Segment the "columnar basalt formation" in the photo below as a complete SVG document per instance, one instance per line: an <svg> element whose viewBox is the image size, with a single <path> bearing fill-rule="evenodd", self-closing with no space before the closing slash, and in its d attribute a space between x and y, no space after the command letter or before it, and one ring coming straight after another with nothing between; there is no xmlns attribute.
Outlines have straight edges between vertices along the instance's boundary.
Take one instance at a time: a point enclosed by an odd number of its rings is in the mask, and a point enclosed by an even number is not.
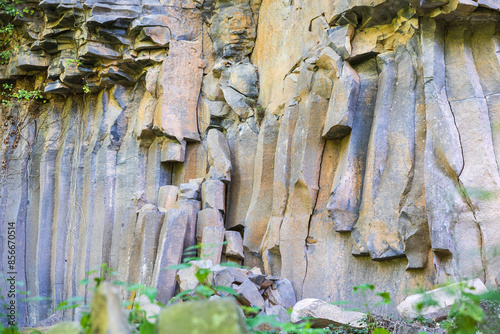
<svg viewBox="0 0 500 334"><path fill-rule="evenodd" d="M1 272L7 272L7 223L16 223L17 275L32 295L51 298L40 302L18 303L20 324L35 324L52 315L57 304L72 296L92 297L92 291L78 282L96 275L87 273L106 263L117 271L119 280L156 286L164 303L176 292L175 273L161 269L182 260L184 251L199 241L213 246L200 252L214 262L233 261L291 280L297 299L318 298L328 301L358 299L350 293L354 285L372 283L391 294L396 305L418 287L429 288L449 280L479 278L488 286L495 286L500 272L500 111L500 5L492 0L131 0L44 0L26 3L34 14L13 18L12 44L19 45L0 68L0 80L8 103L1 108L0 240ZM43 98L30 102L8 97L9 89L40 90ZM394 313L394 306L382 306L379 312ZM63 311L60 316L73 318L75 311ZM223 239L236 244L222 248ZM120 291L123 299L130 298L127 291Z"/></svg>

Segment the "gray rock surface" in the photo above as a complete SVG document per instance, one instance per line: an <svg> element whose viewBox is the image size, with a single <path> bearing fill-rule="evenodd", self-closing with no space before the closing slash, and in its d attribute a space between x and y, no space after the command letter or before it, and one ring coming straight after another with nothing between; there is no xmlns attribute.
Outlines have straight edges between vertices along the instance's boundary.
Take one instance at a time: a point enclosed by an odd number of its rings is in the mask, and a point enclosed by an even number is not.
<svg viewBox="0 0 500 334"><path fill-rule="evenodd" d="M500 213L500 66L498 51L500 5L494 0L377 0L260 0L78 1L46 0L23 3L34 12L21 18L1 17L15 26L7 51L14 51L0 61L0 81L6 83L0 117L0 236L7 236L9 223L16 223L16 271L33 295L48 298L36 304L18 301L19 325L34 325L52 315L57 304L72 296L92 297L92 292L77 282L97 277L87 273L106 263L118 272L117 280L142 283L153 281L165 263L179 263L185 250L201 240L206 225L242 234L244 266L261 268L264 274L288 278L296 299L317 298L327 301L350 300L359 306L362 297L350 294L354 285L370 283L392 295L395 305L376 307L375 312L394 315L396 305L418 286L428 290L444 282L478 278L488 287L497 286L500 267L498 220ZM180 229L168 234L169 222L160 223L165 210L179 210ZM171 296L176 283L174 271L161 285L164 302ZM35 101L14 98L23 90L38 91ZM75 319L74 309L56 313L62 321ZM7 258L7 238L0 237L0 258ZM271 286L261 293L276 301L278 288ZM241 261L240 250L226 255L228 261ZM205 209L217 212L209 223ZM122 301L130 298L128 291L119 291Z"/></svg>
<svg viewBox="0 0 500 334"><path fill-rule="evenodd" d="M367 316L364 313L352 311L344 311L340 308L338 306L332 305L318 299L314 299L310 298L299 301L293 308L291 315L291 321L295 323L299 322L306 318L310 318L310 321L313 326L319 328L323 328L330 325L339 326L348 326L354 328L364 328L366 325L363 320Z"/></svg>

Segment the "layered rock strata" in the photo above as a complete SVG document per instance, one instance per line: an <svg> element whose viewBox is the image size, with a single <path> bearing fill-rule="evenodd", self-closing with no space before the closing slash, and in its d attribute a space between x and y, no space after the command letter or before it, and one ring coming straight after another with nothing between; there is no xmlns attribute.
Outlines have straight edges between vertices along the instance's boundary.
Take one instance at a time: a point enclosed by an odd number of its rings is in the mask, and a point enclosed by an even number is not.
<svg viewBox="0 0 500 334"><path fill-rule="evenodd" d="M498 220L500 216L500 81L499 34L500 6L489 0L336 0L332 1L302 0L178 0L76 1L45 0L28 4L34 14L14 18L13 43L19 46L0 69L0 80L14 89L40 90L43 98L27 104L15 98L1 110L0 240L1 272L7 272L7 223L16 223L17 277L33 295L51 298L42 302L18 303L20 324L34 324L49 317L60 302L78 294L89 300L93 292L78 282L97 274L86 274L106 263L117 271L119 280L152 285L159 289L159 300L165 303L176 291L175 273L161 269L182 260L184 251L201 240L214 248L200 253L215 262L228 260L263 269L264 273L290 279L297 299L318 298L329 301L361 298L351 295L352 286L370 282L392 294L396 305L418 287L430 288L445 281L478 278L493 287L500 271ZM394 306L382 306L378 312L394 313ZM66 310L60 317L71 318L74 312ZM233 243L223 248L222 239Z"/></svg>

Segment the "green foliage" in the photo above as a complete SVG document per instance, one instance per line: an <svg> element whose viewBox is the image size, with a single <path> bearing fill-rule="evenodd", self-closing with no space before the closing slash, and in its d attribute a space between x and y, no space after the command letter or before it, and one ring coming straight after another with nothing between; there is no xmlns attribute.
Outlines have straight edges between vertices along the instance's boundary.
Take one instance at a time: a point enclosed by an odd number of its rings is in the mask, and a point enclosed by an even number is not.
<svg viewBox="0 0 500 334"><path fill-rule="evenodd" d="M109 267L107 263L103 263L100 267L101 268L92 271L86 272L87 276L89 276L93 274L99 273L100 275L94 278L94 280L96 284L95 288L99 287L99 285L103 282L107 280L111 277L117 275L117 272L113 269ZM88 281L83 281L83 285L88 284ZM82 280L80 283L82 284Z"/></svg>
<svg viewBox="0 0 500 334"><path fill-rule="evenodd" d="M43 100L44 98L40 90L31 90L21 89L13 90L13 84L4 83L2 86L3 90L0 94L4 97L2 100L2 105L11 107L18 104L25 102L32 102L38 100Z"/></svg>
<svg viewBox="0 0 500 334"><path fill-rule="evenodd" d="M84 298L82 297L76 296L78 297L71 297L57 305L56 309L55 310L57 311L62 310L73 309L81 305L81 304L77 303L84 300Z"/></svg>
<svg viewBox="0 0 500 334"><path fill-rule="evenodd" d="M4 65L8 63L10 56L12 52L7 50L5 50L0 52L0 65Z"/></svg>
<svg viewBox="0 0 500 334"><path fill-rule="evenodd" d="M11 18L10 22L4 23L0 23L0 49L4 49L0 51L0 65L4 65L8 63L10 56L13 53L9 50L5 49L9 47L14 31L14 26L11 22L17 17L24 17L24 15L30 15L34 14L34 10L27 7L23 5L23 1L19 0L0 0L0 11L2 11L9 15Z"/></svg>
<svg viewBox="0 0 500 334"><path fill-rule="evenodd" d="M91 332L91 317L89 312L84 312L80 320L80 325L84 334L90 334Z"/></svg>
<svg viewBox="0 0 500 334"><path fill-rule="evenodd" d="M474 294L470 292L474 287L469 287L467 283L461 283L455 288L448 291L451 294L458 294L459 298L450 308L447 319L441 323L441 327L447 330L449 334L464 334L487 333L491 332L492 328L495 324L486 324L487 319L483 303L488 302L496 309L492 318L498 320L498 310L500 303L500 294L498 291L488 292L484 294ZM440 304L428 294L424 294L422 299L416 306L417 312L422 312L425 307L436 306ZM424 317L420 316L417 320L424 322ZM485 331L477 330L482 327Z"/></svg>
<svg viewBox="0 0 500 334"><path fill-rule="evenodd" d="M81 65L81 61L80 61L77 59L67 59L66 62L66 66L69 66L74 63L75 64L78 66L79 65Z"/></svg>
<svg viewBox="0 0 500 334"><path fill-rule="evenodd" d="M386 305L391 304L390 294L386 292L375 292L374 284L365 284L353 287L353 293L362 295L367 316L363 321L367 324L367 328L356 329L348 327L328 328L313 328L309 319L305 317L301 323L283 322L279 321L276 316L262 314L260 308L241 306L244 313L247 327L250 332L258 334L282 332L300 334L321 334L325 333L342 334L390 334L388 330L378 325L372 314L371 306L367 299L371 296L381 299L372 306ZM466 284L458 285L458 291L461 298L450 308L448 319L440 325L451 334L463 334L490 333L487 322L487 313L484 307L485 301L493 306L491 313L497 319L500 308L500 292L491 292L481 295L472 294ZM212 271L207 268L197 268L194 274L199 284L195 289L183 291L174 297L175 302L181 300L186 302L209 298L216 295L222 298L229 296L239 297L233 288L222 286L214 286L211 282ZM105 281L122 286L134 296L146 296L151 303L164 307L161 303L156 302L157 291L155 288L135 283L131 284L118 281L111 281L112 277L116 275L115 271L106 264L102 264L98 269L87 272L87 276L97 275L99 277L88 278L79 283L85 285L93 284L95 289ZM157 329L153 319L148 319L146 313L137 302L131 302L128 321L132 328L134 333L145 334L155 334ZM55 311L72 309L81 305L83 298L79 297L72 297L57 305ZM85 312L80 321L82 333L91 334L92 314ZM183 263L164 269L177 270L193 267L192 260L200 260L196 257L186 257ZM438 304L427 294L428 298L424 298L418 305L420 311L429 306ZM19 334L19 329L13 326L6 328L0 324L0 334ZM43 297L31 297L24 300L34 302L48 299ZM424 324L430 322L421 316L416 320ZM234 263L220 264L230 267L240 267ZM190 249L192 251L203 247L199 245ZM349 303L344 301L330 304L344 304ZM262 328L272 328L272 331L263 331ZM453 290L454 294L457 290Z"/></svg>
<svg viewBox="0 0 500 334"><path fill-rule="evenodd" d="M253 109L255 114L255 118L258 124L260 124L262 121L265 115L265 110L262 106L257 100L250 98L245 98L245 103Z"/></svg>
<svg viewBox="0 0 500 334"><path fill-rule="evenodd" d="M375 333L381 334L390 333L385 329L377 326L377 324L372 315L372 310L371 312L370 306L368 302L368 292L372 292L375 290L375 286L372 284L364 284L353 287L353 293L361 293L363 298L366 317L364 320L370 332ZM387 292L378 292L374 294L382 299L381 301L376 303L375 306L392 304L390 294Z"/></svg>

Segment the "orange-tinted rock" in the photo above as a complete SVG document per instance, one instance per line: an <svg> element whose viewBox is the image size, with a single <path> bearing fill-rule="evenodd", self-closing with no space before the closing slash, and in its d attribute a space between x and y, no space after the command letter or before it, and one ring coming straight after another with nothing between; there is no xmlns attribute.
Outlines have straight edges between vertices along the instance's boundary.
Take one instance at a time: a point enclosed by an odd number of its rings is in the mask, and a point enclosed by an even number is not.
<svg viewBox="0 0 500 334"><path fill-rule="evenodd" d="M203 232L205 228L210 226L215 227L224 227L224 224L222 216L219 210L212 208L207 208L202 210L197 213L196 232L196 238L199 244L202 240Z"/></svg>
<svg viewBox="0 0 500 334"><path fill-rule="evenodd" d="M160 233L156 260L151 283L157 290L157 300L163 303L167 303L174 295L176 286L176 270L166 269L167 267L179 264L182 260L184 241L189 219L187 211L178 209L170 209L167 213Z"/></svg>
<svg viewBox="0 0 500 334"><path fill-rule="evenodd" d="M159 99L156 107L155 116L155 125L162 131L168 135L176 138L180 142L184 140L196 141L200 140L198 129L197 112L197 104L202 81L203 69L204 65L201 54L201 42L197 41L184 41L172 39L170 43L170 51L169 55L161 68L158 81L158 93Z"/></svg>
<svg viewBox="0 0 500 334"><path fill-rule="evenodd" d="M270 116L265 119L260 131L257 146L256 156L254 168L254 182L252 195L245 221L245 230L243 243L251 252L258 253L260 249L260 244L265 233L268 221L272 208L274 165L274 161L278 134L279 124L273 116Z"/></svg>
<svg viewBox="0 0 500 334"><path fill-rule="evenodd" d="M206 226L203 230L201 245L202 244L201 252L200 256L202 260L209 260L215 265L220 264L221 260L224 238L224 227Z"/></svg>

